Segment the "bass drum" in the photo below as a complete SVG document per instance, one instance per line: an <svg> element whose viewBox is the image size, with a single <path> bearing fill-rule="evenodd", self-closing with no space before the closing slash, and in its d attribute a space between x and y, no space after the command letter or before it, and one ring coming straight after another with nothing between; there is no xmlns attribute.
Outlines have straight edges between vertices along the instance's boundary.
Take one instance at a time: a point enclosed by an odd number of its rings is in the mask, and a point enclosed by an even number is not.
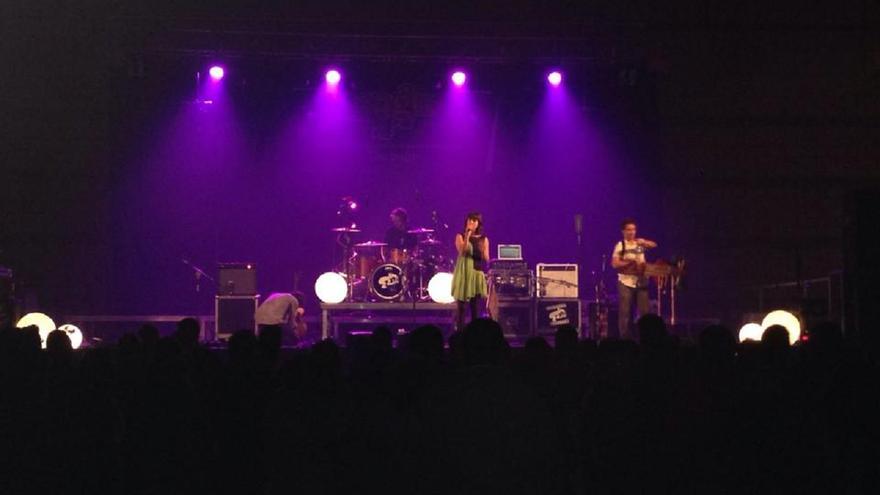
<svg viewBox="0 0 880 495"><path fill-rule="evenodd" d="M372 273L370 280L370 287L375 296L384 300L392 300L397 299L402 295L404 287L403 282L403 271L399 266L392 264L384 264L376 268Z"/></svg>

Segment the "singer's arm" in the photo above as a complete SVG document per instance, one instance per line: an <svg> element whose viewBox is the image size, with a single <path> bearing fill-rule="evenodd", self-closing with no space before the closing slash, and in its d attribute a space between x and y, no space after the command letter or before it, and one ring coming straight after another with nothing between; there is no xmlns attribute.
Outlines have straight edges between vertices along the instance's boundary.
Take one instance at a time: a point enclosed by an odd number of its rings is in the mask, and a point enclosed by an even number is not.
<svg viewBox="0 0 880 495"><path fill-rule="evenodd" d="M457 252L461 255L465 255L468 243L464 238L463 234L457 234L455 240L455 245Z"/></svg>

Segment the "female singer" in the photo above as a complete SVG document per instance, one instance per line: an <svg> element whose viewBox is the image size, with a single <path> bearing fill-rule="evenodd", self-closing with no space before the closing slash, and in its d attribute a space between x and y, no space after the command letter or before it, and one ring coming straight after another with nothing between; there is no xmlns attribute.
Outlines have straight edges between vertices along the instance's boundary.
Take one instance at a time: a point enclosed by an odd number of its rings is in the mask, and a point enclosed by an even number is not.
<svg viewBox="0 0 880 495"><path fill-rule="evenodd" d="M452 295L458 304L457 319L457 330L461 331L464 327L465 305L470 305L471 320L480 317L480 299L487 296L487 284L483 266L489 261L489 241L483 232L483 225L481 213L472 212L467 215L463 231L455 236L455 244L458 255L453 275L452 288Z"/></svg>

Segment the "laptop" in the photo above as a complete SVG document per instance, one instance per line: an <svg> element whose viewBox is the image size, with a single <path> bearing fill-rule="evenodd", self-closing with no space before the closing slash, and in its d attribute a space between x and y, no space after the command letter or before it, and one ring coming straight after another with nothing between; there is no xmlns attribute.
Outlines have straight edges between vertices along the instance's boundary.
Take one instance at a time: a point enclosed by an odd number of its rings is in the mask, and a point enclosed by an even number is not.
<svg viewBox="0 0 880 495"><path fill-rule="evenodd" d="M523 260L522 255L522 245L512 244L499 244L497 247L497 260L514 261L519 261Z"/></svg>

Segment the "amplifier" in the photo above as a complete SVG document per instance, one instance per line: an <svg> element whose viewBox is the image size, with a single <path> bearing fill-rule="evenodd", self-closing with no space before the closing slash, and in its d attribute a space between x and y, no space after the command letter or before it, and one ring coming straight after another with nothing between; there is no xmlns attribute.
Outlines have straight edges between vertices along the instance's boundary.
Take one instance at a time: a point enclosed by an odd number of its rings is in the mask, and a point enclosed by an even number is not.
<svg viewBox="0 0 880 495"><path fill-rule="evenodd" d="M532 280L532 273L527 270L510 270L494 269L489 271L488 276L488 282L493 286L495 293L501 296L532 297L532 290L534 286Z"/></svg>
<svg viewBox="0 0 880 495"><path fill-rule="evenodd" d="M215 296L215 339L227 338L237 331L242 330L247 330L256 331L255 318L255 314L259 301L259 295L253 295L249 296Z"/></svg>
<svg viewBox="0 0 880 495"><path fill-rule="evenodd" d="M251 296L257 294L256 279L256 272L254 263L218 263L218 270L217 294L222 295Z"/></svg>
<svg viewBox="0 0 880 495"><path fill-rule="evenodd" d="M497 306L497 314L494 319L501 325L505 337L529 337L533 335L533 304L531 299L517 301L507 301L499 300Z"/></svg>
<svg viewBox="0 0 880 495"><path fill-rule="evenodd" d="M581 302L577 299L545 299L537 299L535 309L536 323L536 327L538 334L550 334L555 332L557 328L563 325L573 325L580 335L581 319Z"/></svg>
<svg viewBox="0 0 880 495"><path fill-rule="evenodd" d="M536 265L537 298L578 298L578 264L550 264L540 263Z"/></svg>

